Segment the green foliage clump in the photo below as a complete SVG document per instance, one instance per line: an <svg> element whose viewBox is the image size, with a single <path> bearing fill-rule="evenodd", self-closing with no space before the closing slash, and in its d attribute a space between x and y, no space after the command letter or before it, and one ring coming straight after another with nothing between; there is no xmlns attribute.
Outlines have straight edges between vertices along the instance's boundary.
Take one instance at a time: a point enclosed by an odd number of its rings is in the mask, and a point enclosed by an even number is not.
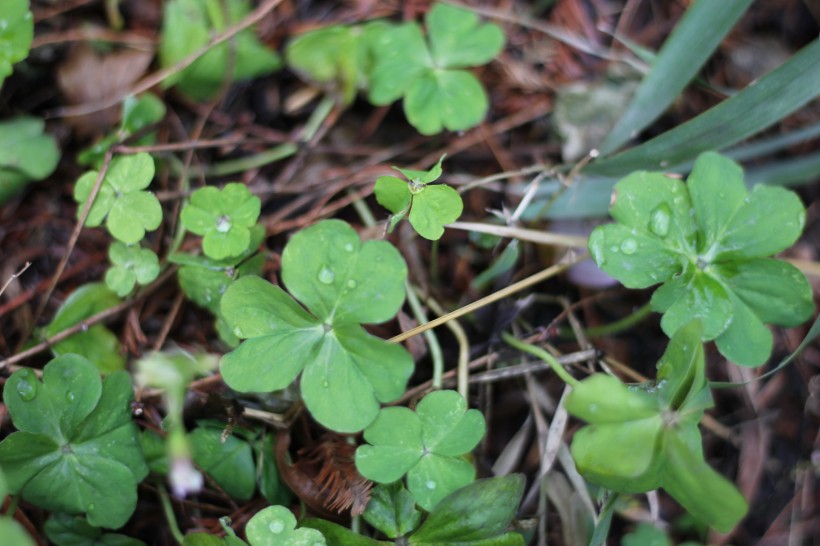
<svg viewBox="0 0 820 546"><path fill-rule="evenodd" d="M27 57L33 40L34 30L34 22L28 0L5 0L0 6L0 87L5 79L12 73L12 65Z"/></svg>
<svg viewBox="0 0 820 546"><path fill-rule="evenodd" d="M245 531L251 546L323 546L327 543L321 532L310 528L296 528L296 519L290 510L282 506L270 506L256 513L247 524Z"/></svg>
<svg viewBox="0 0 820 546"><path fill-rule="evenodd" d="M143 286L148 284L157 278L160 270L158 257L152 250L135 245L128 245L116 240L109 248L109 259L113 265L105 274L105 284L120 297L124 297L132 292L136 284Z"/></svg>
<svg viewBox="0 0 820 546"><path fill-rule="evenodd" d="M33 370L25 368L14 373L5 383L3 398L17 430L0 443L0 464L7 473L9 490L34 504L51 511L86 515L89 524L100 527L117 528L125 524L135 509L137 500L137 485L148 473L138 439L137 429L132 421L130 404L133 398L133 389L129 374L125 372L110 373L103 382L95 366L79 355L64 355L54 359L44 368L42 382L38 379Z"/></svg>
<svg viewBox="0 0 820 546"><path fill-rule="evenodd" d="M765 363L772 351L772 336L765 323L794 326L810 318L814 308L810 286L804 275L791 264L767 257L792 245L800 235L805 221L805 209L796 194L781 187L757 186L750 192L745 188L741 166L711 151L699 157L686 183L659 173L636 172L620 181L615 188L615 199L610 211L617 223L595 228L589 240L590 251L598 266L630 288L644 288L663 282L651 299L652 309L664 313L661 325L668 336L693 319L703 322L703 340L715 340L720 353L738 364L755 366Z"/></svg>
<svg viewBox="0 0 820 546"><path fill-rule="evenodd" d="M23 189L27 183L48 177L56 169L60 155L55 139L44 133L44 123L42 119L30 117L21 117L14 119L0 122L0 205Z"/></svg>
<svg viewBox="0 0 820 546"><path fill-rule="evenodd" d="M360 324L387 321L397 313L404 299L404 284L407 272L405 263L396 249L384 241L362 242L350 226L340 220L326 220L298 232L286 246L282 255L282 278L285 286L304 308L280 288L257 277L242 277L229 286L221 300L221 313L237 337L245 340L239 347L222 358L220 366L223 378L230 388L243 392L267 392L285 388L301 373L301 392L307 407L316 419L326 427L342 432L360 431L375 419L381 402L390 402L402 395L413 368L412 358L401 346L388 343L367 333Z"/></svg>

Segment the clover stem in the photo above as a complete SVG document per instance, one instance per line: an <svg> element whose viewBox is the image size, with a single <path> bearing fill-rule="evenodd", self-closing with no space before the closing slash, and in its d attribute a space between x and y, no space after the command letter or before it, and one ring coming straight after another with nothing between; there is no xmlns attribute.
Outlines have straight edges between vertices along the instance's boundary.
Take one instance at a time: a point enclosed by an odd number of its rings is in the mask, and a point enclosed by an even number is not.
<svg viewBox="0 0 820 546"><path fill-rule="evenodd" d="M511 346L521 351L532 355L548 363L555 373L567 384L575 388L580 382L576 379L550 354L545 350L539 347L524 342L519 340L507 332L502 332L502 339Z"/></svg>
<svg viewBox="0 0 820 546"><path fill-rule="evenodd" d="M459 351L457 373L457 389L464 399L469 402L469 361L470 345L466 333L457 320L451 320L446 324L453 334L457 341L459 346ZM427 298L426 303L434 312L440 315L447 314L434 298Z"/></svg>
<svg viewBox="0 0 820 546"><path fill-rule="evenodd" d="M589 328L585 330L585 335L589 338L603 337L619 333L630 328L644 319L651 314L651 308L649 302L632 313L614 322L601 326ZM562 337L565 331L562 331ZM569 335L568 331L565 335Z"/></svg>
<svg viewBox="0 0 820 546"><path fill-rule="evenodd" d="M164 486L160 484L158 487L158 492L164 515L169 525L169 529L175 540L181 545L184 541L184 536L179 527L170 500L169 496Z"/></svg>
<svg viewBox="0 0 820 546"><path fill-rule="evenodd" d="M442 350L437 338L432 330L428 330L423 333L428 344L432 360L433 368L432 387L437 390L442 388L443 384L444 363ZM407 300L418 322L422 324L427 323L428 319L420 302L414 290L409 281L406 281L406 286Z"/></svg>

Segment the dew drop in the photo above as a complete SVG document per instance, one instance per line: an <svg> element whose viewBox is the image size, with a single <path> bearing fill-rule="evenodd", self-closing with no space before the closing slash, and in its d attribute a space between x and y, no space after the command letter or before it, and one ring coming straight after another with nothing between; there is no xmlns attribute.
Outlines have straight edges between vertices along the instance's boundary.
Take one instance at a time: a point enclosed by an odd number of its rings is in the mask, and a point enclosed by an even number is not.
<svg viewBox="0 0 820 546"><path fill-rule="evenodd" d="M225 216L221 216L217 221L216 230L221 233L227 233L231 228L231 222L229 217Z"/></svg>
<svg viewBox="0 0 820 546"><path fill-rule="evenodd" d="M425 485L428 489L432 490L436 489L437 485L437 483L436 482L432 480L428 480Z"/></svg>
<svg viewBox="0 0 820 546"><path fill-rule="evenodd" d="M630 255L634 254L637 250L638 246L637 241L634 239L628 238L621 242L620 249L625 255Z"/></svg>
<svg viewBox="0 0 820 546"><path fill-rule="evenodd" d="M284 522L278 519L275 519L269 523L268 527L271 532L275 534L281 534L285 527Z"/></svg>
<svg viewBox="0 0 820 546"><path fill-rule="evenodd" d="M70 391L68 392L67 392L65 397L67 402L72 403L70 402L74 402L76 397L74 393Z"/></svg>
<svg viewBox="0 0 820 546"><path fill-rule="evenodd" d="M326 379L323 383L323 387L327 389L328 387L329 389L329 383Z"/></svg>
<svg viewBox="0 0 820 546"><path fill-rule="evenodd" d="M346 284L349 289L355 289L357 286L358 285L356 280L352 279L349 279Z"/></svg>
<svg viewBox="0 0 820 546"><path fill-rule="evenodd" d="M333 283L335 279L335 274L329 267L325 265L320 270L318 276L318 280L322 283L328 285Z"/></svg>
<svg viewBox="0 0 820 546"><path fill-rule="evenodd" d="M662 203L651 212L650 219L649 228L651 232L660 237L663 238L667 236L669 232L671 220L671 209L666 203Z"/></svg>
<svg viewBox="0 0 820 546"><path fill-rule="evenodd" d="M36 397L37 393L36 380L33 373L29 370L24 370L20 375L17 382L16 390L21 399L25 401L31 401Z"/></svg>
<svg viewBox="0 0 820 546"><path fill-rule="evenodd" d="M244 337L243 333L240 327L235 327L233 330L233 332L236 337L240 338Z"/></svg>
<svg viewBox="0 0 820 546"><path fill-rule="evenodd" d="M588 408L591 413L593 413L597 412L598 408L598 405L594 403L591 403Z"/></svg>
<svg viewBox="0 0 820 546"><path fill-rule="evenodd" d="M352 244L350 243L348 243L344 245L344 250L348 252L353 252L354 248Z"/></svg>
<svg viewBox="0 0 820 546"><path fill-rule="evenodd" d="M614 253L618 253L619 252L619 248L617 245L614 245L610 246L610 251Z"/></svg>

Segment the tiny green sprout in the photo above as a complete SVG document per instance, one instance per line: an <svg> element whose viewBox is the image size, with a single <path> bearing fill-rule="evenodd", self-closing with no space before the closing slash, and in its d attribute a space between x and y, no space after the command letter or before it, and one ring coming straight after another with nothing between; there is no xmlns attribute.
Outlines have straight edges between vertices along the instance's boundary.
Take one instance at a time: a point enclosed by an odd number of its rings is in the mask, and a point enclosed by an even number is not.
<svg viewBox="0 0 820 546"><path fill-rule="evenodd" d="M50 542L58 546L146 546L143 541L115 533L106 533L99 527L89 524L85 518L61 512L52 515L46 522L44 526L44 531ZM18 543L7 543L16 545Z"/></svg>
<svg viewBox="0 0 820 546"><path fill-rule="evenodd" d="M183 209L180 217L184 226L193 233L203 236L203 250L208 257L219 260L238 256L247 251L251 242L251 232L260 214L261 200L252 194L243 183L230 183L221 189L211 186L206 186L195 191L191 197L191 201Z"/></svg>
<svg viewBox="0 0 820 546"><path fill-rule="evenodd" d="M463 130L476 126L484 117L488 109L488 99L480 82L465 68L486 64L502 50L505 35L499 26L492 24L481 24L477 15L470 10L446 4L435 4L425 17L428 34L426 41L419 24L414 23L399 25L378 33L373 38L372 50L376 60L370 75L369 99L375 105L385 105L403 97L405 113L409 122L421 133L427 135L438 133L445 129L453 131Z"/></svg>
<svg viewBox="0 0 820 546"><path fill-rule="evenodd" d="M30 10L28 0L5 0L0 6L0 87L5 79L12 73L12 65L27 57L33 40L34 20Z"/></svg>
<svg viewBox="0 0 820 546"><path fill-rule="evenodd" d="M720 353L738 364L754 366L764 363L772 352L772 336L765 323L794 326L810 318L814 308L811 289L804 275L791 264L767 257L792 245L800 235L805 221L805 209L796 194L783 188L758 185L749 192L744 185L741 167L726 157L711 152L700 155L686 183L656 172L636 172L617 183L611 213L618 223L597 227L590 236L589 249L598 266L630 288L644 288L663 282L651 299L652 309L664 313L660 326L670 336L679 328L693 319L702 320L704 340L715 340Z"/></svg>
<svg viewBox="0 0 820 546"><path fill-rule="evenodd" d="M154 194L145 190L152 181L155 171L154 161L148 153L139 153L134 155L118 157L112 160L84 225L91 227L98 227L105 221L109 232L115 238L127 244L134 244L143 239L146 231L158 229L162 219L162 207ZM74 190L74 199L81 205L85 204L90 196L99 173L91 170L77 180ZM82 212L83 206L78 208L78 217Z"/></svg>
<svg viewBox="0 0 820 546"><path fill-rule="evenodd" d="M283 290L258 277L244 276L230 285L221 300L222 315L236 336L246 341L222 358L220 365L223 378L229 387L241 392L268 392L285 388L301 373L301 392L308 410L324 426L340 432L356 432L370 424L378 415L379 404L395 400L402 395L413 368L412 358L401 345L388 343L367 333L360 324L382 322L393 318L403 303L406 266L398 251L386 241L361 241L350 225L338 220L326 220L298 232L285 247L282 256L282 283L305 309Z"/></svg>
<svg viewBox="0 0 820 546"><path fill-rule="evenodd" d="M702 328L697 320L677 329L658 365L658 379L656 385L644 389L627 387L614 377L603 374L595 374L580 382L566 399L566 410L589 423L574 434L571 450L578 469L587 480L607 488L626 493L641 493L662 487L692 515L722 532L727 532L746 514L748 507L745 500L732 484L708 466L704 459L698 425L706 409L713 404L704 372L704 354L701 342Z"/></svg>
<svg viewBox="0 0 820 546"><path fill-rule="evenodd" d="M158 258L152 250L135 245L127 245L116 240L109 248L109 259L113 265L105 274L105 284L120 297L125 297L133 291L135 284L143 286L148 284L157 278L160 270Z"/></svg>
<svg viewBox="0 0 820 546"><path fill-rule="evenodd" d="M276 52L260 43L253 29L244 29L227 42L216 45L190 65L164 81L165 86L175 85L179 91L198 101L210 100L218 93L224 80L239 81L269 74L281 67L281 61ZM171 0L164 3L163 28L159 49L159 59L163 68L170 68L207 44L214 34L223 32L231 25L239 23L250 13L252 4L249 0L231 0L221 5L210 0Z"/></svg>
<svg viewBox="0 0 820 546"><path fill-rule="evenodd" d="M365 477L379 483L391 483L407 475L408 488L420 506L426 510L432 510L445 496L475 480L474 466L462 457L476 446L485 432L485 424L483 416L479 411L467 408L466 402L460 394L454 391L437 391L429 394L419 402L415 412L403 407L391 407L383 409L373 423L364 430L364 439L371 445L363 445L357 449L355 459L358 470Z"/></svg>
<svg viewBox="0 0 820 546"><path fill-rule="evenodd" d="M0 122L0 205L25 187L29 182L46 178L54 171L60 158L60 154L54 138L44 132L45 124L43 120L35 117L20 117Z"/></svg>
<svg viewBox="0 0 820 546"><path fill-rule="evenodd" d="M437 240L443 235L445 225L457 220L463 209L463 202L457 191L444 184L430 185L441 176L444 154L429 171L419 171L394 167L406 177L408 182L392 176L382 176L377 179L374 190L378 202L393 213L390 223L391 231L402 218L407 217L417 233L428 240Z"/></svg>
<svg viewBox="0 0 820 546"><path fill-rule="evenodd" d="M85 514L89 523L97 527L117 528L125 524L136 507L137 485L148 473L138 439L138 430L132 421L130 405L133 398L133 389L129 374L123 371L111 373L102 381L96 367L83 357L76 355L64 355L54 359L44 368L42 382L28 367L17 371L4 383L3 398L17 430L0 443L0 464L6 472L10 491L28 501L49 511Z"/></svg>
<svg viewBox="0 0 820 546"><path fill-rule="evenodd" d="M251 546L326 546L326 541L321 532L310 528L296 528L296 519L290 510L283 506L276 506L268 507L256 513L249 521L245 530L247 538Z"/></svg>

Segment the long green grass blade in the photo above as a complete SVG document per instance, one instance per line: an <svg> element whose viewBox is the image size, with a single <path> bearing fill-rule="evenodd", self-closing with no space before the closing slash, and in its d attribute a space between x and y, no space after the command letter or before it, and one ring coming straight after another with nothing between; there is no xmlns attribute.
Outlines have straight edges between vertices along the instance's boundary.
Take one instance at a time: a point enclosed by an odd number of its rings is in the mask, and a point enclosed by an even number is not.
<svg viewBox="0 0 820 546"><path fill-rule="evenodd" d="M739 0L727 1L699 0L689 8L674 29L654 60L650 71L641 83L627 110L607 136L599 150L602 155L609 155L635 136L662 114L697 73L752 2L754 0Z"/></svg>
<svg viewBox="0 0 820 546"><path fill-rule="evenodd" d="M693 159L703 151L724 149L766 128L795 111L820 94L820 40L815 40L782 65L735 95L687 122L637 147L595 163L584 169L587 174L621 177L635 170L649 170L666 169Z"/></svg>

